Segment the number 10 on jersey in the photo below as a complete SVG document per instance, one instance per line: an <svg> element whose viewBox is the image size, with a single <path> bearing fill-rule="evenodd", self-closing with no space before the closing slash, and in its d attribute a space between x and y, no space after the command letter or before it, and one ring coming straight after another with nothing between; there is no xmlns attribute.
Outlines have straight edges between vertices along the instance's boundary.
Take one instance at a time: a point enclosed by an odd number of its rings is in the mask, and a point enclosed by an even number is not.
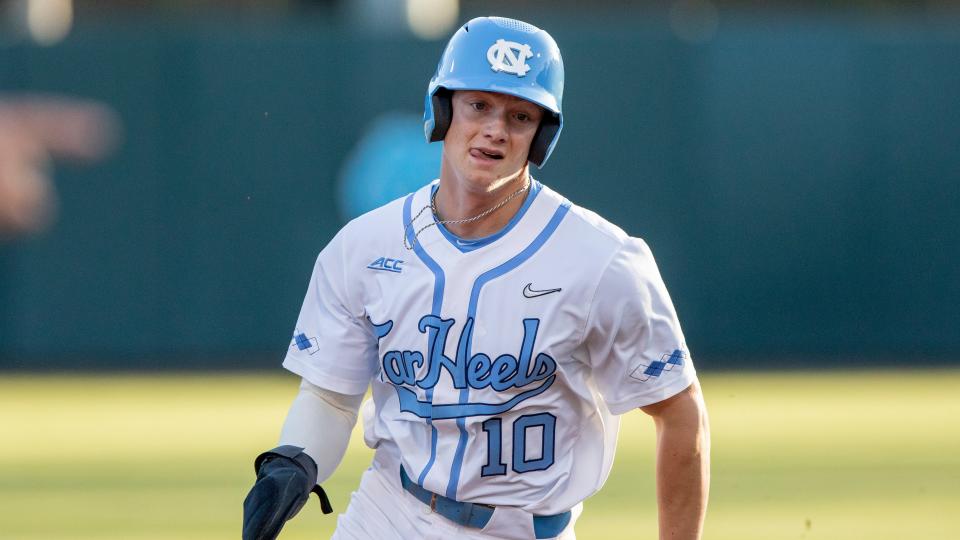
<svg viewBox="0 0 960 540"><path fill-rule="evenodd" d="M513 435L512 439L513 443L511 467L517 474L548 469L554 462L556 417L548 413L519 416L512 424ZM487 437L488 448L487 455L487 463L481 468L481 476L505 475L507 470L506 465L503 461L502 440L502 418L494 417L483 422L481 426ZM528 437L536 437L538 430L541 440L539 457L527 458Z"/></svg>

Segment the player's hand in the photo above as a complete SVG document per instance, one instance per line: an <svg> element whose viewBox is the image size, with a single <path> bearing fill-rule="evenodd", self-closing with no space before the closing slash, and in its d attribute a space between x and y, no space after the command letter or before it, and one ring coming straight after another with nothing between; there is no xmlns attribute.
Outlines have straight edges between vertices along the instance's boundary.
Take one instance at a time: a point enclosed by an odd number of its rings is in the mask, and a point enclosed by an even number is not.
<svg viewBox="0 0 960 540"><path fill-rule="evenodd" d="M332 511L325 494L320 487L316 485L317 469L315 462L298 447L288 445L279 447L262 454L255 459L255 469L257 473L257 480L244 501L244 512L242 535L242 540L273 540L278 536L284 524L298 513L309 497L311 491L317 492L325 514Z"/></svg>

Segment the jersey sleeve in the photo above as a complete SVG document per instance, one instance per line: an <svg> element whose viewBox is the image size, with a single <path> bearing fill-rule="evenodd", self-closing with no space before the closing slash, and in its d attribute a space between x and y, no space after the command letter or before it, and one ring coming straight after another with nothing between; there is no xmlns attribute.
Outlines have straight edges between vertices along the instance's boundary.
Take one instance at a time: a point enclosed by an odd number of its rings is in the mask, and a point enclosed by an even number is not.
<svg viewBox="0 0 960 540"><path fill-rule="evenodd" d="M641 239L628 238L611 260L601 277L590 308L584 339L595 382L610 411L615 414L622 414L632 409L664 400L687 388L696 378L695 370L673 305L649 248Z"/></svg>
<svg viewBox="0 0 960 540"><path fill-rule="evenodd" d="M365 317L362 303L351 291L344 250L344 229L318 255L294 332L292 341L283 362L285 368L319 387L344 394L363 394L377 371L377 356L376 339ZM358 284L352 284L355 290Z"/></svg>

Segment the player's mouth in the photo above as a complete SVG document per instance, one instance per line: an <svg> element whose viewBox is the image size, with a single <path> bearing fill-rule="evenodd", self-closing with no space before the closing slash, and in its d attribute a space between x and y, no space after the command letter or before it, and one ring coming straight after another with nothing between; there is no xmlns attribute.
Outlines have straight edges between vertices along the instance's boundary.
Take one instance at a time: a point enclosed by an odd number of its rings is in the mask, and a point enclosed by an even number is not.
<svg viewBox="0 0 960 540"><path fill-rule="evenodd" d="M493 149L476 147L470 149L470 155L475 158L482 160L502 160L505 155L501 152Z"/></svg>

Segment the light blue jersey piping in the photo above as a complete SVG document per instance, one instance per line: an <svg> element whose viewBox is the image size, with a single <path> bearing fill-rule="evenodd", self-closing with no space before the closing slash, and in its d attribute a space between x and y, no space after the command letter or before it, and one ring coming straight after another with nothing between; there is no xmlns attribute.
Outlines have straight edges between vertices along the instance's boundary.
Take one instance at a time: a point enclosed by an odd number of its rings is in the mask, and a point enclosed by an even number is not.
<svg viewBox="0 0 960 540"><path fill-rule="evenodd" d="M541 190L542 184L535 179L531 179L531 186L529 191L522 206L506 226L496 233L482 238L474 239L462 239L451 232L442 224L438 224L438 228L446 239L461 252L466 253L488 245L494 242L509 232L522 218ZM432 188L431 195L438 189L439 184L435 184Z"/></svg>
<svg viewBox="0 0 960 540"><path fill-rule="evenodd" d="M516 268L531 257L541 248L557 229L567 213L571 205L569 201L564 200L558 208L545 227L538 235L526 248L504 263L480 275L474 282L468 306L467 320L475 319L481 290L486 283L500 277ZM455 499L463 463L466 444L468 437L465 427L465 418L461 417L456 420L460 435L453 462L446 492L448 498ZM469 398L469 387L461 389L459 403L466 404ZM472 339L467 343L466 358L470 358L472 347Z"/></svg>
<svg viewBox="0 0 960 540"><path fill-rule="evenodd" d="M414 251L418 258L433 272L435 281L432 303L432 314L440 318L445 281L445 274L437 262L428 255L414 235L414 229L410 227L405 229L408 243L413 246ZM431 418L426 420L432 428L431 439L431 453L428 461L418 478L418 483L422 486L427 474L435 462L438 438L438 431ZM403 224L405 227L411 222L411 207L414 194L410 194L404 202L403 213ZM434 343L436 329L430 329L428 343ZM433 388L426 390L426 399L432 403L433 395Z"/></svg>

